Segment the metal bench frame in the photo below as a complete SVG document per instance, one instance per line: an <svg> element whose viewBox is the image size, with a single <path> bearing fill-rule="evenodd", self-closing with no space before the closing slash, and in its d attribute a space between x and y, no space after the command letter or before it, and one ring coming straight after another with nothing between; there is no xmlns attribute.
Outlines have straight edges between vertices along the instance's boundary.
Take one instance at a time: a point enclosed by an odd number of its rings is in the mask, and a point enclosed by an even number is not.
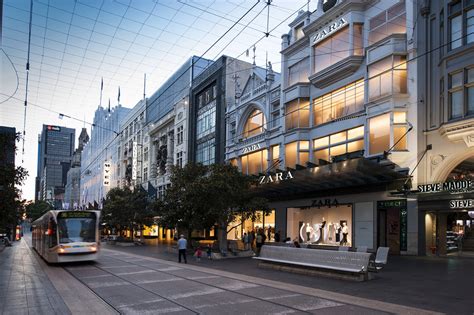
<svg viewBox="0 0 474 315"><path fill-rule="evenodd" d="M372 254L368 253L354 252L345 252L313 249L286 247L264 245L261 250L259 257L252 257L258 260L279 263L296 265L308 267L312 267L354 273L367 273L369 269L369 265Z"/></svg>

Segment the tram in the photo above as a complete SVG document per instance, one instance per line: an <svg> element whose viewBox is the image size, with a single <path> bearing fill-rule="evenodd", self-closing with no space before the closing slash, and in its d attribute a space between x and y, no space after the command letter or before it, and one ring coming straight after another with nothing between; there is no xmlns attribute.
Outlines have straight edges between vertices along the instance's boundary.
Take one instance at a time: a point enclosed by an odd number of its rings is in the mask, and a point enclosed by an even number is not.
<svg viewBox="0 0 474 315"><path fill-rule="evenodd" d="M32 244L34 249L49 263L55 263L96 260L98 258L100 245L99 238L99 225L100 211L96 211L90 210L86 211L68 210L51 210L32 223Z"/></svg>

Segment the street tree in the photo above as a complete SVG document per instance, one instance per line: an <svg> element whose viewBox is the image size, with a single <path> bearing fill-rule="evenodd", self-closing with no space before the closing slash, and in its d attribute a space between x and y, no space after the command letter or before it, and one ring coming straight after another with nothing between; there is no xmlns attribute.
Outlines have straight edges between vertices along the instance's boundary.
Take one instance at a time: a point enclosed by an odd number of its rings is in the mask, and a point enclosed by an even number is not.
<svg viewBox="0 0 474 315"><path fill-rule="evenodd" d="M238 217L244 220L249 218L255 220L257 210L262 210L264 214L268 213L267 199L257 197L252 194L251 185L256 180L252 177L242 174L236 167L229 165L221 165L217 164L209 166L199 164L189 163L182 168L174 167L171 174L171 186L167 191L158 213L160 224L171 229L177 227L179 231L186 231L189 238L193 230L206 229L212 229L217 223L218 229L219 248L224 251L227 247L227 226Z"/></svg>
<svg viewBox="0 0 474 315"><path fill-rule="evenodd" d="M11 135L2 132L0 135L0 233L4 233L11 234L18 223L24 211L24 206L26 201L21 199L21 187L28 176L28 172L24 167L20 166L15 167L14 162L10 161L9 162L8 153L13 147L14 153L16 150L16 144L20 139L20 134Z"/></svg>
<svg viewBox="0 0 474 315"><path fill-rule="evenodd" d="M163 200L158 199L155 203L158 217L158 222L161 226L172 229L176 228L179 234L186 234L190 238L193 230L198 230L212 227L215 221L207 216L208 195L205 178L208 174L208 167L201 164L189 163L182 168L176 166L172 167L170 176L171 186L167 189Z"/></svg>
<svg viewBox="0 0 474 315"><path fill-rule="evenodd" d="M39 200L35 202L31 202L26 205L26 212L27 218L31 219L33 221L37 219L47 212L47 211L52 210L52 206L47 202L42 200Z"/></svg>
<svg viewBox="0 0 474 315"><path fill-rule="evenodd" d="M133 190L128 187L121 188L117 187L110 190L107 194L102 212L102 222L120 232L127 230L131 231L131 239L133 239L134 231L138 230L141 231L144 225L151 226L153 223L154 212L151 206L146 192L141 188L137 186Z"/></svg>
<svg viewBox="0 0 474 315"><path fill-rule="evenodd" d="M246 175L240 172L238 168L229 164L214 164L209 167L209 174L206 179L207 185L206 189L209 191L210 199L206 215L213 218L218 226L218 231L219 247L221 251L227 249L227 235L230 230L227 230L229 224L239 218L243 223L246 219L257 220L257 211L262 211L263 215L269 214L268 200L255 195L251 188L256 179L252 176Z"/></svg>

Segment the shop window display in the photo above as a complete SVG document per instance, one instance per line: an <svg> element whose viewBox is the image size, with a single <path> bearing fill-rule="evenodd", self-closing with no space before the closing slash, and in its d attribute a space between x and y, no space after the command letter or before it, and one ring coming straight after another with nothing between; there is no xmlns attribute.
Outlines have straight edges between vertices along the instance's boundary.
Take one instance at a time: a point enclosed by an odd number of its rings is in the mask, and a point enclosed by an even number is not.
<svg viewBox="0 0 474 315"><path fill-rule="evenodd" d="M271 210L265 217L263 211L257 211L253 222L251 218L246 219L242 223L242 216L236 216L235 220L228 225L227 232L228 230L227 237L228 240L243 240L244 233L248 234L252 232L252 231L256 233L258 230L263 229L266 237L266 242L273 242L275 234L275 210Z"/></svg>
<svg viewBox="0 0 474 315"><path fill-rule="evenodd" d="M289 208L287 214L287 237L293 239L298 239L300 243L334 246L338 246L342 245L347 246L352 246L352 205L339 205L337 206L327 207Z"/></svg>

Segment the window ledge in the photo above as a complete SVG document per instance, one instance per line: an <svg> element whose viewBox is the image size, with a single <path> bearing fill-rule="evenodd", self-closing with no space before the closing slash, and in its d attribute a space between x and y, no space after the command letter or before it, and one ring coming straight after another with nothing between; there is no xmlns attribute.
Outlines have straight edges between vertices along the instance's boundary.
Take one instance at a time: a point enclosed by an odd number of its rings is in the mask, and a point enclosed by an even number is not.
<svg viewBox="0 0 474 315"><path fill-rule="evenodd" d="M312 74L309 78L310 82L317 88L323 88L328 86L356 72L359 68L364 60L364 56L358 56L352 55L316 73Z"/></svg>
<svg viewBox="0 0 474 315"><path fill-rule="evenodd" d="M462 118L450 121L442 125L439 129L439 133L443 136L454 142L462 140L466 141L471 139L470 138L474 132L474 117L470 116Z"/></svg>
<svg viewBox="0 0 474 315"><path fill-rule="evenodd" d="M391 94L387 94L376 97L372 99L369 99L367 105L374 105L385 102L385 101L394 98L403 97L407 97L410 95L407 93L389 93Z"/></svg>

